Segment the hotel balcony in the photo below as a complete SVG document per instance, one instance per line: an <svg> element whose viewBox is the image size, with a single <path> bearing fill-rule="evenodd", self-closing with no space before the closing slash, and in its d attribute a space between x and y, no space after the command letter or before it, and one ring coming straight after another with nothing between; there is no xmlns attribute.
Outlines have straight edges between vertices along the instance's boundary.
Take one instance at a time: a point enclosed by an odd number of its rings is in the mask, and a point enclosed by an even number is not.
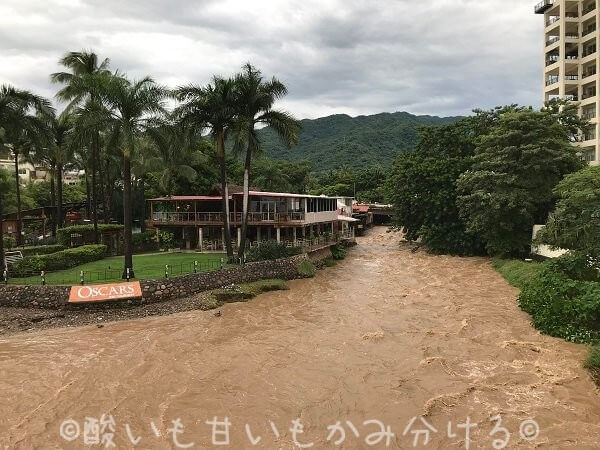
<svg viewBox="0 0 600 450"><path fill-rule="evenodd" d="M543 0L534 6L534 10L535 14L542 14L544 13L553 6L554 2L554 0Z"/></svg>

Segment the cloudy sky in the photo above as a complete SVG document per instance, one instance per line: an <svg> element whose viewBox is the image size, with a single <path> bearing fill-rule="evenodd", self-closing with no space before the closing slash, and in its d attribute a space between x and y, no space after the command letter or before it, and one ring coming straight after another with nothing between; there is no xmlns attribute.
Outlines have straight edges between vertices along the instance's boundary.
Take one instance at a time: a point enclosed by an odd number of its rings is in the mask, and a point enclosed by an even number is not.
<svg viewBox="0 0 600 450"><path fill-rule="evenodd" d="M49 73L59 70L58 58L67 51L93 48L100 56L111 58L111 66L135 78L149 74L162 83L173 86L191 82L206 83L213 74L232 75L246 60L257 66L268 76L276 76L287 84L290 95L279 105L304 119L339 113L354 115L382 112L405 111L418 114L451 115L467 114L472 108L514 103L538 106L541 100L541 73L542 17L533 14L534 0L157 0L0 0L0 83L8 83L52 97L57 88L49 83Z"/></svg>

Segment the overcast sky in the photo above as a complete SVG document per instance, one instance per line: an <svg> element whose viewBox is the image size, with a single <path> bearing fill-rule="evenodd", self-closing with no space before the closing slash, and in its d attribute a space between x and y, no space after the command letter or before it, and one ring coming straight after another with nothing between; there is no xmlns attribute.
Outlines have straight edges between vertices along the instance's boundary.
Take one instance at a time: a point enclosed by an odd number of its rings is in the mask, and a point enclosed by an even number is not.
<svg viewBox="0 0 600 450"><path fill-rule="evenodd" d="M448 115L467 114L472 108L511 103L539 106L541 99L542 17L533 14L534 0L140 0L0 0L0 83L8 83L52 97L57 88L49 83L49 74L60 69L56 61L67 51L93 49L102 57L110 57L112 68L125 72L133 78L148 75L169 86L207 82L213 74L230 75L248 60L269 76L276 76L287 84L290 94L279 105L301 118L313 118L336 113L355 115L383 112L406 111L417 114Z"/></svg>

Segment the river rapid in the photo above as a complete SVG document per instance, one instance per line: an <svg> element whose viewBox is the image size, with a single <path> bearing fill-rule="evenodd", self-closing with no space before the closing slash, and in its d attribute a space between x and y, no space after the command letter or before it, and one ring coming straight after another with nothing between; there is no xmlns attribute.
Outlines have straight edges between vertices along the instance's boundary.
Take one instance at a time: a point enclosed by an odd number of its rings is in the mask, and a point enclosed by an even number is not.
<svg viewBox="0 0 600 450"><path fill-rule="evenodd" d="M539 335L516 305L517 290L506 283L485 258L460 258L412 252L398 235L376 227L335 267L320 271L313 279L290 281L290 290L265 293L247 303L227 304L218 313L198 311L70 329L54 329L15 335L0 339L0 446L6 448L82 448L99 437L108 446L112 440L118 448L174 448L193 443L195 448L213 448L213 438L225 448L291 449L312 443L312 448L411 448L418 437L417 448L454 449L469 448L502 448L588 449L600 449L600 396L582 366L586 347ZM388 436L376 436L380 424L389 428ZM328 441L329 430L339 421L339 426ZM104 415L103 423L97 428L93 424Z"/></svg>

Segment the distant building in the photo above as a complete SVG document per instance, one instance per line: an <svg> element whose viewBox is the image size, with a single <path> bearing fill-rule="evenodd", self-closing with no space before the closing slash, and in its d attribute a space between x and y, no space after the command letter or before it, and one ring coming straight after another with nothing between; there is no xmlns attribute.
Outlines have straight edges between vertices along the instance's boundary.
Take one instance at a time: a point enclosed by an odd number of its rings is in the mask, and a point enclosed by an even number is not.
<svg viewBox="0 0 600 450"><path fill-rule="evenodd" d="M31 181L36 182L49 180L50 175L48 170L41 167L36 167L30 163L21 159L19 160L19 177L22 184L25 184ZM4 149L0 149L0 167L3 168L13 174L15 169L15 162L13 153L9 150Z"/></svg>
<svg viewBox="0 0 600 450"><path fill-rule="evenodd" d="M598 92L600 79L598 51L600 35L597 29L600 22L600 15L595 0L544 0L534 7L535 14L544 14L544 40L543 101L560 98L579 103L579 113L590 120L593 125L592 129L577 144L581 149L582 158L592 165L598 165L600 160L598 118L598 112L600 108Z"/></svg>
<svg viewBox="0 0 600 450"><path fill-rule="evenodd" d="M267 240L275 240L297 246L311 245L320 239L325 242L347 239L354 239L354 228L348 225L353 219L338 210L338 198L332 197L285 193L250 191L248 219L248 235L249 245L256 245ZM224 224L222 214L222 196L177 196L148 199L150 216L146 223L150 229L175 231L188 249L195 248L201 250L222 250L224 239ZM242 192L234 192L229 197L230 219L233 244L240 245L241 240L242 204L243 196Z"/></svg>

